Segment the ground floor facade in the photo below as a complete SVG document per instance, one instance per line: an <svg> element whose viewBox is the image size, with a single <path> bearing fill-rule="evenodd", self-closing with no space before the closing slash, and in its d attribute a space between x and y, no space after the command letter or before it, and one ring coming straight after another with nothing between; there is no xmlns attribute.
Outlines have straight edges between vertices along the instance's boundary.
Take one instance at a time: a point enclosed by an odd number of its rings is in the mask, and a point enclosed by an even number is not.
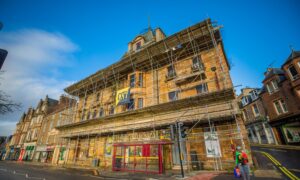
<svg viewBox="0 0 300 180"><path fill-rule="evenodd" d="M140 172L160 174L170 170L180 170L180 157L185 170L220 170L231 169L234 165L234 146L239 145L243 146L249 153L249 149L246 133L242 134L238 132L237 122L233 119L222 122L214 123L214 127L212 130L207 123L194 127L186 138L179 138L179 144L173 124L166 128L141 131L132 131L124 133L111 135L100 135L79 136L68 139L63 151L60 154L60 161L65 164L81 166L90 166L113 171ZM179 145L181 150L179 154Z"/></svg>
<svg viewBox="0 0 300 180"><path fill-rule="evenodd" d="M250 124L247 124L246 127L248 132L248 136L250 143L263 144L277 144L277 141L272 128L267 121L258 121Z"/></svg>
<svg viewBox="0 0 300 180"><path fill-rule="evenodd" d="M276 124L273 125L273 130L279 144L294 145L300 145L300 120L298 121L293 121L284 123Z"/></svg>

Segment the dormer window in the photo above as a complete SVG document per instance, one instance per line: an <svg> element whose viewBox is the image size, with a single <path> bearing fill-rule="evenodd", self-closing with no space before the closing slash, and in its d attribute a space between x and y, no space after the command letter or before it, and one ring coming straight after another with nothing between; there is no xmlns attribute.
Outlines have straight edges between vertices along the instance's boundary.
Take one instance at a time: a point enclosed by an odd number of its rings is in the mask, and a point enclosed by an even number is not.
<svg viewBox="0 0 300 180"><path fill-rule="evenodd" d="M246 97L245 95L242 99L242 105L244 106L248 104L249 102L247 95Z"/></svg>
<svg viewBox="0 0 300 180"><path fill-rule="evenodd" d="M254 100L258 98L258 94L257 90L253 90L251 93L251 99Z"/></svg>
<svg viewBox="0 0 300 180"><path fill-rule="evenodd" d="M273 80L268 83L266 85L267 91L268 89L269 94L271 94L277 91L278 89L278 82L275 80Z"/></svg>
<svg viewBox="0 0 300 180"><path fill-rule="evenodd" d="M299 75L296 69L292 64L288 69L288 72L292 80L294 80L300 77L299 76Z"/></svg>
<svg viewBox="0 0 300 180"><path fill-rule="evenodd" d="M136 50L140 50L141 48L141 42L137 42L136 45Z"/></svg>

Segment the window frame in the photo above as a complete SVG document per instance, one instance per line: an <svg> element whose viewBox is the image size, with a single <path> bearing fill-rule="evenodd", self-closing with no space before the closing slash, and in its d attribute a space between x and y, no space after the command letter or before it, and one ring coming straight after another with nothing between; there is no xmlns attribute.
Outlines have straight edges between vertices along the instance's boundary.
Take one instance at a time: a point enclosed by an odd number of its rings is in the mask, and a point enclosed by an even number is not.
<svg viewBox="0 0 300 180"><path fill-rule="evenodd" d="M274 101L273 100L273 105L278 116L284 114L288 112L288 109L286 103L283 99L278 99ZM278 107L279 106L280 109L278 111ZM278 106L275 104L279 103L278 104Z"/></svg>
<svg viewBox="0 0 300 180"><path fill-rule="evenodd" d="M197 95L202 94L208 93L208 87L207 83L201 83L203 84L199 84L195 87L197 94ZM202 87L201 89L201 93L199 87L201 86Z"/></svg>
<svg viewBox="0 0 300 180"><path fill-rule="evenodd" d="M138 73L138 85L139 87L143 87L143 73Z"/></svg>
<svg viewBox="0 0 300 180"><path fill-rule="evenodd" d="M136 74L134 73L135 74L131 74L129 77L129 87L133 87L131 88L135 87L136 83ZM133 77L133 78L132 79L132 77ZM133 81L132 82L132 80L133 80Z"/></svg>
<svg viewBox="0 0 300 180"><path fill-rule="evenodd" d="M170 101L174 101L178 100L178 91L172 91L168 93L169 102ZM170 98L172 93L174 93L174 96L172 96L176 98Z"/></svg>
<svg viewBox="0 0 300 180"><path fill-rule="evenodd" d="M171 66L170 64L167 68L167 77L172 78L170 77L175 77L176 75L176 73L175 66L171 64Z"/></svg>
<svg viewBox="0 0 300 180"><path fill-rule="evenodd" d="M258 107L256 103L255 102L252 106L252 110L255 117L256 117L260 116L260 112ZM255 109L256 106L256 110ZM257 110L257 112L255 111Z"/></svg>
<svg viewBox="0 0 300 180"><path fill-rule="evenodd" d="M291 79L294 80L298 79L299 77L299 73L294 65L293 64L291 65L286 69L288 69L288 73ZM292 75L292 73L290 69L293 68L294 68L294 70L296 73L296 75Z"/></svg>
<svg viewBox="0 0 300 180"><path fill-rule="evenodd" d="M143 107L144 105L143 98L138 98L138 109L144 108Z"/></svg>

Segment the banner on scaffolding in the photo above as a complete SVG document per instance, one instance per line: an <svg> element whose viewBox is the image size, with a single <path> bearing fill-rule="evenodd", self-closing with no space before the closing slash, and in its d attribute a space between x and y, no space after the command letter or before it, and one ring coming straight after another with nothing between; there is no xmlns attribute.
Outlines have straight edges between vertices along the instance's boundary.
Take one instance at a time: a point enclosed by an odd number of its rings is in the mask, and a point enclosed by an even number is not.
<svg viewBox="0 0 300 180"><path fill-rule="evenodd" d="M218 135L215 133L208 132L204 132L204 138L205 142L206 150L207 157L221 157L220 143L219 142Z"/></svg>
<svg viewBox="0 0 300 180"><path fill-rule="evenodd" d="M128 104L130 101L130 88L128 87L117 91L116 98L116 106L121 105Z"/></svg>

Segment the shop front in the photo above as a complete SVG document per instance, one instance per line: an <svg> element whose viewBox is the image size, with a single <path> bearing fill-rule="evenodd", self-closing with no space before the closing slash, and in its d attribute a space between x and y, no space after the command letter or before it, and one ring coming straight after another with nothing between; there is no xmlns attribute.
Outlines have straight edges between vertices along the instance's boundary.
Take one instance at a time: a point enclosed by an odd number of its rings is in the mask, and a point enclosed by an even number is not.
<svg viewBox="0 0 300 180"><path fill-rule="evenodd" d="M36 145L36 143L26 143L24 144L25 148L25 153L23 157L23 160L27 161L31 161L33 158L34 153Z"/></svg>
<svg viewBox="0 0 300 180"><path fill-rule="evenodd" d="M53 155L55 147L56 146L47 146L46 150L47 152L46 158L45 162L48 163L52 163Z"/></svg>
<svg viewBox="0 0 300 180"><path fill-rule="evenodd" d="M162 159L163 161L162 152L162 145L164 144L157 142L159 143L147 144L149 143L143 144L114 144L113 161L113 171L120 171L137 172L154 173L161 174L163 171L163 164Z"/></svg>
<svg viewBox="0 0 300 180"><path fill-rule="evenodd" d="M37 146L36 149L34 160L38 162L43 162L43 164L46 160L47 155L47 151L45 150L48 148L44 145L39 145L41 146Z"/></svg>

